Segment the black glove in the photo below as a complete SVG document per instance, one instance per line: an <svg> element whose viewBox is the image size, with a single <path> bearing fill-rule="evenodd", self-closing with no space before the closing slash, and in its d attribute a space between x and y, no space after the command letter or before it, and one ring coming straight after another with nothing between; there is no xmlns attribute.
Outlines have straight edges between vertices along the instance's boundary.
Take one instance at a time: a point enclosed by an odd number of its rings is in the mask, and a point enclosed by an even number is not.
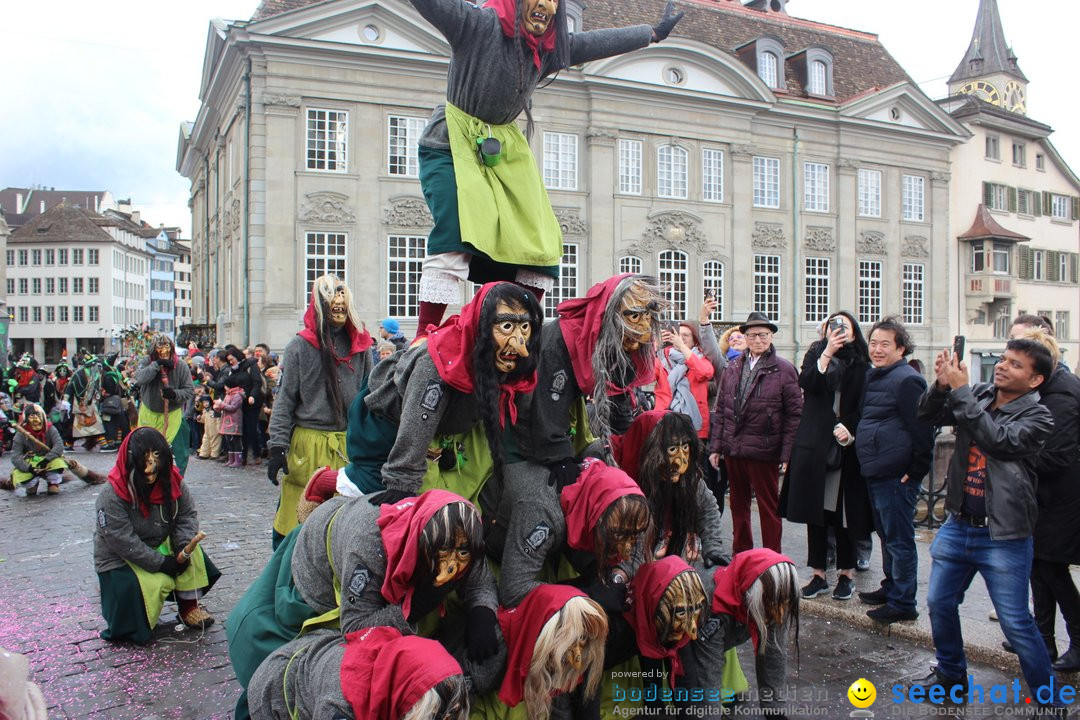
<svg viewBox="0 0 1080 720"><path fill-rule="evenodd" d="M369 496L369 503L377 507L383 504L395 504L406 498L417 495L404 490L388 488L380 492L374 493Z"/></svg>
<svg viewBox="0 0 1080 720"><path fill-rule="evenodd" d="M561 493L562 489L576 481L581 471L581 467L579 463L575 462L573 458L567 458L553 463L548 464L549 473L548 482L549 486L554 488L557 493Z"/></svg>
<svg viewBox="0 0 1080 720"><path fill-rule="evenodd" d="M619 614L624 611L627 588L626 583L614 583L606 584L598 581L582 589L588 596L596 602L609 614Z"/></svg>
<svg viewBox="0 0 1080 720"><path fill-rule="evenodd" d="M680 11L674 14L674 4L672 0L668 0L661 18L653 28L653 38L652 42L656 43L665 40L678 22L679 22L686 12Z"/></svg>
<svg viewBox="0 0 1080 720"><path fill-rule="evenodd" d="M270 454L267 465L267 476L271 483L276 486L280 483L277 478L279 471L283 471L287 475L289 470L286 459L286 452L285 448L277 447L271 447Z"/></svg>
<svg viewBox="0 0 1080 720"><path fill-rule="evenodd" d="M161 391L162 397L167 400L171 401L176 399L177 395L176 391L170 387L163 387Z"/></svg>
<svg viewBox="0 0 1080 720"><path fill-rule="evenodd" d="M478 606L468 610L467 627L468 656L471 660L479 662L494 656L498 651L498 638L495 630L497 623L495 612L486 607Z"/></svg>
<svg viewBox="0 0 1080 720"><path fill-rule="evenodd" d="M164 358L155 358L155 361L160 367L169 368L171 364L169 360Z"/></svg>
<svg viewBox="0 0 1080 720"><path fill-rule="evenodd" d="M715 551L704 557L704 565L706 568L719 567L725 567L731 564L731 557L724 553Z"/></svg>
<svg viewBox="0 0 1080 720"><path fill-rule="evenodd" d="M162 564L159 569L159 572L175 577L182 573L187 567L186 563L182 564L176 560L176 558L172 556L166 556Z"/></svg>

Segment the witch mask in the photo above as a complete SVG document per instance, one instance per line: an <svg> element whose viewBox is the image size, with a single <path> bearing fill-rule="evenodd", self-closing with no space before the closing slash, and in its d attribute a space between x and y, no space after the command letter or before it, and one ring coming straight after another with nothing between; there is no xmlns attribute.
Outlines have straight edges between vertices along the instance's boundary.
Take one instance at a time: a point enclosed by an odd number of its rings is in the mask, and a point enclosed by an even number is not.
<svg viewBox="0 0 1080 720"><path fill-rule="evenodd" d="M446 505L436 512L426 524L421 537L421 555L427 559L434 587L441 588L464 579L476 558L483 556L482 531L478 514L470 505L458 502Z"/></svg>
<svg viewBox="0 0 1080 720"><path fill-rule="evenodd" d="M529 313L522 307L516 308L501 300L496 305L494 323L492 330L495 348L495 367L498 372L504 374L513 372L518 364L518 360L529 357L528 343L533 331Z"/></svg>
<svg viewBox="0 0 1080 720"><path fill-rule="evenodd" d="M695 641L702 621L705 605L705 595L702 583L696 572L688 570L677 575L667 587L657 607L654 618L657 636L665 647L676 647L685 636Z"/></svg>
<svg viewBox="0 0 1080 720"><path fill-rule="evenodd" d="M522 0L522 20L524 29L530 34L537 37L543 36L551 25L558 10L559 0Z"/></svg>
<svg viewBox="0 0 1080 720"><path fill-rule="evenodd" d="M652 341L654 325L658 322L660 306L659 298L641 283L634 283L623 296L620 309L624 328L622 344L624 349L628 352L633 352Z"/></svg>

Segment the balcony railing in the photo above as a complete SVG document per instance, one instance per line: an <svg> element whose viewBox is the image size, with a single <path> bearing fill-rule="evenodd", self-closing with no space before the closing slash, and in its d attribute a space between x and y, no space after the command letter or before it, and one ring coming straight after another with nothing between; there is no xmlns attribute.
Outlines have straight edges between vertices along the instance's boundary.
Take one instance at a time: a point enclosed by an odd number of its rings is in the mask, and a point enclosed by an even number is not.
<svg viewBox="0 0 1080 720"><path fill-rule="evenodd" d="M1012 275L993 274L995 273L974 273L966 275L966 294L969 299L979 299L988 302L1004 298L1011 299L1015 298L1015 289L1016 277Z"/></svg>

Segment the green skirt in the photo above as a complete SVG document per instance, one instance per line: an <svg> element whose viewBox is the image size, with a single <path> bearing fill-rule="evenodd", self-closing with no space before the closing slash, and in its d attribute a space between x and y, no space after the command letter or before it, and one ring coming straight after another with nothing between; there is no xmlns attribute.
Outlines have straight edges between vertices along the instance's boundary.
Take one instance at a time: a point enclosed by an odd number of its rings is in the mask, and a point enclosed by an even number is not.
<svg viewBox="0 0 1080 720"><path fill-rule="evenodd" d="M33 473L23 471L13 467L11 475L13 483L16 486L27 482L36 477ZM46 471L62 471L67 469L67 464L61 456L49 462L46 466Z"/></svg>
<svg viewBox="0 0 1080 720"><path fill-rule="evenodd" d="M316 470L328 466L336 470L341 468L347 463L345 431L325 431L296 427L293 432L286 458L289 472L282 477L279 503L273 525L276 535L285 536L298 525L296 509L307 483Z"/></svg>

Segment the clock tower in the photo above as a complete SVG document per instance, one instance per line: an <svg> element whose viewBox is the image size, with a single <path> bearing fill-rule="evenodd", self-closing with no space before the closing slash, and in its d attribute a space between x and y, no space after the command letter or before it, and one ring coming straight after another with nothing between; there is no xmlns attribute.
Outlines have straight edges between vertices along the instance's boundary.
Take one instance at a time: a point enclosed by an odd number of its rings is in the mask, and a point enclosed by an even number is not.
<svg viewBox="0 0 1080 720"><path fill-rule="evenodd" d="M964 57L950 78L948 86L950 95L969 94L991 104L1019 114L1026 115L1027 109L1026 91L1028 80L1018 65L1017 59L1005 39L996 0L979 0L979 8L971 41Z"/></svg>

